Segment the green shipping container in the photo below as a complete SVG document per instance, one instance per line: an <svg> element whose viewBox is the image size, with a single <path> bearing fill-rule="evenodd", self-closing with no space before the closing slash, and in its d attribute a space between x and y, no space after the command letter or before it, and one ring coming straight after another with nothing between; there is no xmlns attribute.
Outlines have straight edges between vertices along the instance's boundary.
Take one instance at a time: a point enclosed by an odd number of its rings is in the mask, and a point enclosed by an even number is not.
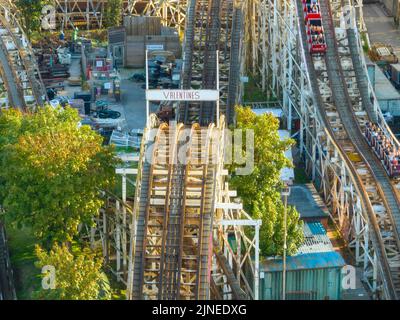
<svg viewBox="0 0 400 320"><path fill-rule="evenodd" d="M287 257L286 290L286 300L340 300L342 291L342 269L345 264L345 262L339 253L333 251L329 252L310 253ZM282 300L282 259L265 260L260 266L260 299L265 300Z"/></svg>

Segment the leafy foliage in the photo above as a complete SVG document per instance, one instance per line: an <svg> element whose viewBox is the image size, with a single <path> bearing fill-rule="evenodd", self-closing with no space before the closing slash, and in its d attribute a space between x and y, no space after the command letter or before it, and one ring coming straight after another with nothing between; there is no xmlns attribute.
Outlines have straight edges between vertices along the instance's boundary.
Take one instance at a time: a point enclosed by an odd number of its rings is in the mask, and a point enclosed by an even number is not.
<svg viewBox="0 0 400 320"><path fill-rule="evenodd" d="M283 250L284 230L283 218L284 212L284 206L281 199L280 192L282 185L280 178L280 173L283 168L292 166L292 163L285 156L284 152L295 142L291 139L285 141L281 141L278 133L279 125L279 120L271 114L266 114L258 116L249 108L237 107L236 111L237 117L237 128L244 130L253 130L254 134L254 169L252 173L248 175L233 175L230 183L238 192L243 201L245 209L251 213L254 218L261 219L263 223L260 232L261 251L263 255L281 255ZM288 254L294 254L303 241L303 234L302 223L299 219L299 215L295 208L289 207L287 211L287 234ZM243 153L246 151L244 143ZM234 166L229 169L233 172Z"/></svg>
<svg viewBox="0 0 400 320"><path fill-rule="evenodd" d="M263 255L268 256L283 255L284 235L284 206L278 194L275 193L273 196L266 196L256 201L254 205L253 217L262 220L262 226L260 232L260 248ZM302 222L299 221L299 214L294 207L288 206L287 211L287 254L292 255L296 253L299 245L301 245L303 241L303 235Z"/></svg>
<svg viewBox="0 0 400 320"><path fill-rule="evenodd" d="M77 112L70 108L64 110L45 107L32 114L24 114L15 110L7 110L0 114L0 164L2 168L0 175L0 200L11 220L21 225L27 225L31 227L35 235L39 240L49 242L58 241L62 242L69 241L78 233L78 228L81 223L91 224L103 203L98 190L113 187L116 161L111 148L102 146L102 138L87 126L78 127L79 117Z"/></svg>
<svg viewBox="0 0 400 320"><path fill-rule="evenodd" d="M37 31L40 30L41 24L41 20L42 10L44 6L51 2L47 0L16 0L16 4L22 16L22 24L26 33L29 39L33 31Z"/></svg>
<svg viewBox="0 0 400 320"><path fill-rule="evenodd" d="M35 293L36 299L59 300L82 300L111 299L111 293L106 275L101 271L103 260L101 256L86 248L74 255L66 245L59 246L56 243L48 253L39 246L36 246L36 253L38 260L35 264L40 269L46 266L53 266L55 269L55 289L46 290L42 289Z"/></svg>
<svg viewBox="0 0 400 320"><path fill-rule="evenodd" d="M120 21L122 14L122 0L108 0L106 4L104 16L105 24L107 28L115 27L120 25Z"/></svg>

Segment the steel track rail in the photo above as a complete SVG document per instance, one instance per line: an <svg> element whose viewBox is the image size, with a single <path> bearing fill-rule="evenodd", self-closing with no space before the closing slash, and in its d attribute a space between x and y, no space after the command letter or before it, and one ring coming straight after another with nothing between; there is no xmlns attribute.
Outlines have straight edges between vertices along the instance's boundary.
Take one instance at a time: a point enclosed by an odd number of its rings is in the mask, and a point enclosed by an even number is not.
<svg viewBox="0 0 400 320"><path fill-rule="evenodd" d="M172 161L168 165L168 181L166 195L165 203L164 220L162 235L161 259L160 264L159 286L162 288L165 282L167 281L165 271L166 244L168 227L167 221L169 221L170 213L172 183L173 169L173 164L177 161L176 157L178 153L176 149L178 145L178 141L180 129L178 127L175 133L174 143L172 147L172 154L168 155L167 159ZM164 298L163 295L164 294L163 290L159 290L158 297L160 300Z"/></svg>
<svg viewBox="0 0 400 320"><path fill-rule="evenodd" d="M228 123L232 123L234 116L233 108L236 102L239 82L240 54L240 42L242 35L243 20L240 4L230 0L191 0L189 4L186 25L184 48L184 65L182 71L182 77L181 88L188 89L194 86L200 86L204 89L216 89L216 51L220 50L220 89L221 93L220 106L220 113L228 115ZM180 103L177 115L178 121L186 124L197 123L205 127L216 119L216 106L215 102L192 103Z"/></svg>
<svg viewBox="0 0 400 320"><path fill-rule="evenodd" d="M183 159L178 159L173 165L171 181L169 193L170 202L168 207L169 213L169 217L167 221L168 225L168 233L166 234L165 255L166 265L164 271L166 275L162 287L163 295L163 299L174 300L180 299L181 289L181 280L182 262L183 248L182 246L184 234L184 219L186 204L186 195L189 166L179 162ZM189 155L188 160L190 163L191 143L194 132L198 126L193 125L189 137L189 146L185 153ZM181 148L185 148L184 141L178 138L176 152L176 157L182 151Z"/></svg>
<svg viewBox="0 0 400 320"><path fill-rule="evenodd" d="M211 0L210 2L208 13L208 24L206 30L206 35L203 60L204 64L202 78L202 89L216 89L217 64L217 51L219 47L220 30L221 30L220 24L221 4L222 4L221 0ZM199 119L199 123L204 126L215 121L216 106L216 102L203 102L200 104Z"/></svg>
<svg viewBox="0 0 400 320"><path fill-rule="evenodd" d="M185 248L185 228L187 225L188 214L187 201L188 200L191 171L194 162L200 160L197 158L195 153L199 154L196 148L199 144L195 142L195 138L201 136L201 128L199 124L193 124L190 135L190 144L187 151L186 168L184 184L184 189L182 209L181 215L182 219L180 227L180 232L181 234L179 246L181 247L178 258L178 275L179 291L177 297L179 300L181 296L180 290L182 277L184 281L183 286L186 289L185 294L188 295L184 298L193 298L193 288L192 283L187 282L192 275L191 267L189 269L190 262L186 260L187 256L190 252ZM200 243L201 239L200 236L198 242ZM198 259L197 261L198 265L200 262Z"/></svg>
<svg viewBox="0 0 400 320"><path fill-rule="evenodd" d="M199 229L199 234L198 257L198 261L196 273L196 300L203 296L202 293L202 286L203 284L201 280L202 272L201 267L202 269L202 257L205 244L201 240L203 239L204 231L204 215L205 214L201 214L200 218ZM201 197L200 212L202 213L205 211L206 203L206 181L208 172L208 168L210 152L210 145L211 137L209 136L214 126L213 124L210 124L207 134L208 135L207 140L205 147L205 151L206 153L203 160L207 162L203 164L203 170L201 192Z"/></svg>

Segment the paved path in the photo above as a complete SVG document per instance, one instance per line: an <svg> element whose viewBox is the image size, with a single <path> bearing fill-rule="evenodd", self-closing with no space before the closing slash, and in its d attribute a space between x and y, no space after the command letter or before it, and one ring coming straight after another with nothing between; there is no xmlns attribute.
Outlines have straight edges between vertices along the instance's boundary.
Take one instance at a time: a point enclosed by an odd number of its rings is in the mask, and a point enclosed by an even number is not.
<svg viewBox="0 0 400 320"><path fill-rule="evenodd" d="M393 21L393 17L388 17L380 4L364 4L363 8L364 18L367 27L370 40L371 44L375 42L383 42L392 45L393 48L396 54L400 57L400 29L396 29Z"/></svg>
<svg viewBox="0 0 400 320"><path fill-rule="evenodd" d="M143 72L142 70L128 69L120 69L121 81L121 102L120 104L123 108L123 112L129 129L144 129L146 122L146 107L145 90L142 88L143 82L134 82L127 79L131 76L136 72ZM150 113L158 111L158 106L151 105L150 109Z"/></svg>

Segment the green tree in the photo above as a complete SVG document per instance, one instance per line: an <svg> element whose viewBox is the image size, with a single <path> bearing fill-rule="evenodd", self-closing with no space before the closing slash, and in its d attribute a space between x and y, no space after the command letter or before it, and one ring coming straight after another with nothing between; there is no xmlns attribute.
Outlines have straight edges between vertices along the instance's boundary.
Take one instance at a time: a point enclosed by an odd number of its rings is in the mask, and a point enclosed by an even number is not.
<svg viewBox="0 0 400 320"><path fill-rule="evenodd" d="M122 15L122 0L108 0L106 5L104 14L105 26L108 28L119 26L120 24L121 19Z"/></svg>
<svg viewBox="0 0 400 320"><path fill-rule="evenodd" d="M41 22L42 10L44 6L51 2L47 0L17 0L16 5L20 12L22 17L22 26L29 39L33 31L39 31L41 26Z"/></svg>
<svg viewBox="0 0 400 320"><path fill-rule="evenodd" d="M0 164L2 168L0 172L0 201L11 220L20 225L26 225L30 226L39 240L49 243L71 241L78 232L79 225L83 223L92 224L103 203L99 190L113 188L116 162L112 148L102 146L102 137L87 126L77 126L80 119L77 112L73 108L59 109L46 107L39 109L36 113L24 114L15 110L8 110L0 113Z"/></svg>
<svg viewBox="0 0 400 320"><path fill-rule="evenodd" d="M103 258L99 255L86 248L74 255L65 244L61 246L54 244L49 253L37 245L35 250L38 260L35 264L37 268L41 269L45 266L52 266L55 270L55 278L54 289L41 289L34 294L36 299L57 300L107 300L111 299L111 293L107 277L102 271ZM46 272L42 277L50 276Z"/></svg>
<svg viewBox="0 0 400 320"><path fill-rule="evenodd" d="M255 202L254 206L253 217L262 220L262 226L260 232L260 248L263 255L267 256L282 255L283 253L284 237L284 206L281 201L279 194L276 193L272 196L265 196ZM299 219L299 214L294 207L289 206L287 209L287 254L291 255L295 254L298 248L303 242L303 234L302 223Z"/></svg>
<svg viewBox="0 0 400 320"><path fill-rule="evenodd" d="M236 107L237 123L237 128L244 130L253 130L254 134L254 156L254 169L252 173L248 175L235 175L236 164L231 166L230 170L233 174L230 184L237 190L243 202L245 208L254 218L261 219L263 222L260 233L261 251L263 255L278 255L282 254L283 246L283 222L284 206L281 199L280 192L282 187L282 183L280 179L280 173L283 168L292 166L290 160L286 158L284 152L293 145L294 141L290 139L283 141L280 139L278 131L279 127L279 120L271 114L265 114L258 117L250 108ZM287 232L288 254L294 254L303 241L303 225L299 218L298 212L293 208L289 206L287 212ZM247 152L243 143L243 153Z"/></svg>

